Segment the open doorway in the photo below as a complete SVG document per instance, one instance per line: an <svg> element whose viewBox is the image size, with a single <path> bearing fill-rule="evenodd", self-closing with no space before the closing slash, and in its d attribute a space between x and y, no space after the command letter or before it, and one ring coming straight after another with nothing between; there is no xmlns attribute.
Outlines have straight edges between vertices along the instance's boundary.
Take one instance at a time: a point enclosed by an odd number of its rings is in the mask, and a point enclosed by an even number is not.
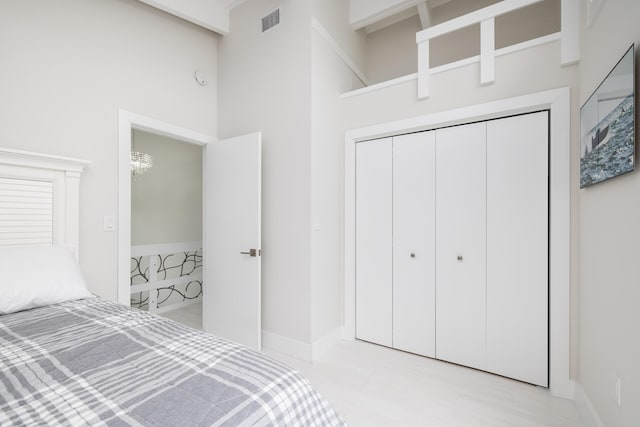
<svg viewBox="0 0 640 427"><path fill-rule="evenodd" d="M170 137L133 129L131 137L132 144L131 149L136 155L137 162L132 161L131 194L131 306L161 315L197 329L202 329L203 263L203 245L202 241L203 225L202 217L203 195L202 146L192 144Z"/></svg>
<svg viewBox="0 0 640 427"><path fill-rule="evenodd" d="M120 110L118 124L118 259L117 292L118 303L131 306L131 256L132 182L131 165L132 129L171 138L201 147L203 158L202 166L203 184L202 242L203 250L203 301L202 308L203 330L259 350L261 345L261 180L262 135L258 132L222 140L156 119Z"/></svg>

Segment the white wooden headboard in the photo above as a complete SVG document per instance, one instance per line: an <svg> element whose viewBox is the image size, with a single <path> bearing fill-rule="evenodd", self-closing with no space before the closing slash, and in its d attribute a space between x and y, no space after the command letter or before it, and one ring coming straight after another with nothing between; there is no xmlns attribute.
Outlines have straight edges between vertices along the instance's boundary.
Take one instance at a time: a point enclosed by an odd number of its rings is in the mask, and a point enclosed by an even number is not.
<svg viewBox="0 0 640 427"><path fill-rule="evenodd" d="M79 180L84 168L91 161L11 149L0 148L0 246L59 244L73 246L78 258L79 236Z"/></svg>

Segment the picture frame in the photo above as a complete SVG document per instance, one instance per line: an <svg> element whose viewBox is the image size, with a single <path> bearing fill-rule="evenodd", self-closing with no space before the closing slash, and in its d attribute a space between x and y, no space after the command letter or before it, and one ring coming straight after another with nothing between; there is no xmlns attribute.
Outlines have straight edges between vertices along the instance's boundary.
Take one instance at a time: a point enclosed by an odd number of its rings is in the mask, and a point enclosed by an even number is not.
<svg viewBox="0 0 640 427"><path fill-rule="evenodd" d="M580 188L584 188L635 170L635 48L632 44L622 57L580 109Z"/></svg>

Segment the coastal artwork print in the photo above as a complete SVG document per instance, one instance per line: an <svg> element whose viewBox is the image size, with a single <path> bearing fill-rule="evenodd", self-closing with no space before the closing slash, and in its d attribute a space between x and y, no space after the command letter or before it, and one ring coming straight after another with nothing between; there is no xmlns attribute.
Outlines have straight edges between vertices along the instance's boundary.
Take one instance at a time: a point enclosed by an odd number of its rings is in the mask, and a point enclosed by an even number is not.
<svg viewBox="0 0 640 427"><path fill-rule="evenodd" d="M622 58L583 106L580 111L581 127L580 188L589 186L634 170L635 136L634 64L634 46L631 46Z"/></svg>

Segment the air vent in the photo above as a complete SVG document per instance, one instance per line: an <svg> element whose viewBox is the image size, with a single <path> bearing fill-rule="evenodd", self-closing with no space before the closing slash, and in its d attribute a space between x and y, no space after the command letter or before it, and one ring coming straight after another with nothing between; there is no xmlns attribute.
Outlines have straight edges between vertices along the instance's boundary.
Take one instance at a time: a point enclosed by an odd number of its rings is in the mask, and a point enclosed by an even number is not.
<svg viewBox="0 0 640 427"><path fill-rule="evenodd" d="M280 9L276 9L276 10L265 16L261 19L262 28L262 32L264 32L279 24L280 22Z"/></svg>

